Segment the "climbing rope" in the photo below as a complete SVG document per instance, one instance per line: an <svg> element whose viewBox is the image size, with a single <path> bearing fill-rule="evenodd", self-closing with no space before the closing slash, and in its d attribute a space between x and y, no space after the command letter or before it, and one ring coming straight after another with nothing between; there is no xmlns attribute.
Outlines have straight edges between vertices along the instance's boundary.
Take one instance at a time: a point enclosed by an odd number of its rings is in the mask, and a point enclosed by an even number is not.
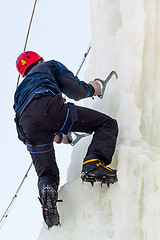
<svg viewBox="0 0 160 240"><path fill-rule="evenodd" d="M25 175L16 192L10 203L7 208L5 212L0 220L0 231L6 219L7 218L10 211L16 198L17 198L18 193L20 190L30 170L32 165L32 163L31 163ZM30 31L33 18L36 6L37 0L35 0L31 16L28 28L27 35L25 40L25 44L24 47L23 52L25 52L27 44ZM17 88L19 84L20 75L20 73L17 80Z"/></svg>
<svg viewBox="0 0 160 240"><path fill-rule="evenodd" d="M3 215L1 219L0 220L0 231L4 223L7 218L12 207L16 198L17 198L19 192L24 182L27 177L30 170L33 164L34 163L31 163L27 171L26 172L26 173L17 190L15 194ZM27 44L30 31L33 18L36 6L37 0L35 0L30 21L28 29L23 52L25 52ZM84 55L84 56L81 62L80 66L77 71L76 75L77 77L86 59L91 48L91 43L90 43L88 48ZM17 88L19 84L20 74L19 74L17 82ZM83 137L79 137L79 140L76 141L78 141Z"/></svg>
<svg viewBox="0 0 160 240"><path fill-rule="evenodd" d="M78 75L84 63L89 52L91 48L91 43L90 43L86 52L87 53L85 53L79 68L78 69L77 74L76 72L76 77Z"/></svg>
<svg viewBox="0 0 160 240"><path fill-rule="evenodd" d="M7 218L12 206L13 206L13 204L18 195L19 192L26 178L27 177L30 170L32 166L32 163L31 163L25 175L18 188L15 194L14 195L14 196L11 201L3 215L1 219L0 220L0 231L6 219Z"/></svg>
<svg viewBox="0 0 160 240"><path fill-rule="evenodd" d="M25 52L28 41L28 39L30 31L33 18L36 6L37 0L35 0L33 8L32 13L30 20L28 29L26 38L23 52ZM17 86L18 88L20 77L20 73L18 76L17 82Z"/></svg>

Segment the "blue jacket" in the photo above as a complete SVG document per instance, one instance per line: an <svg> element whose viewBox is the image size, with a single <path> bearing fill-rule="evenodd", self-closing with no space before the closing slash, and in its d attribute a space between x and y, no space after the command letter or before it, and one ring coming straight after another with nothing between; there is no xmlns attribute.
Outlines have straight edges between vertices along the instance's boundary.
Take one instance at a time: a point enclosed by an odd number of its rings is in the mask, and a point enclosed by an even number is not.
<svg viewBox="0 0 160 240"><path fill-rule="evenodd" d="M81 99L93 96L94 92L94 88L91 85L79 80L78 77L74 76L72 72L67 69L63 64L57 61L53 60L45 62L43 62L33 67L29 73L23 80L21 84L18 87L15 93L14 98L14 105L13 107L16 113L20 107L29 95L35 90L42 87L47 88L51 90L55 93L63 93L68 97L77 101Z"/></svg>

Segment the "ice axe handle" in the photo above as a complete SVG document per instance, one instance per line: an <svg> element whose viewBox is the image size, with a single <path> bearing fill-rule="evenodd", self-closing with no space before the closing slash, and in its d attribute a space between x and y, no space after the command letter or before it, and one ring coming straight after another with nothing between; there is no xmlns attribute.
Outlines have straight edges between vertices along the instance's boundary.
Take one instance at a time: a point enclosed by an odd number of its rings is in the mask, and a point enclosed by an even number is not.
<svg viewBox="0 0 160 240"><path fill-rule="evenodd" d="M106 86L109 81L112 77L114 74L117 80L118 76L118 74L114 71L113 71L107 76L108 77L104 80L97 78L93 81L97 81L101 82L102 86L102 95L98 96L98 97L102 99L106 88Z"/></svg>

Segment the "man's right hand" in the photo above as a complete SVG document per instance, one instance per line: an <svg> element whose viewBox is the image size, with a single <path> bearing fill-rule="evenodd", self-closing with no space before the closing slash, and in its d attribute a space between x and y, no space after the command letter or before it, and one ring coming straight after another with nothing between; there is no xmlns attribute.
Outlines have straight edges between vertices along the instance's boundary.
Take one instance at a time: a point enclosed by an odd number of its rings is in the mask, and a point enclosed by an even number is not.
<svg viewBox="0 0 160 240"><path fill-rule="evenodd" d="M89 84L93 86L92 87L94 88L94 96L102 96L102 84L97 80L95 81L90 81Z"/></svg>

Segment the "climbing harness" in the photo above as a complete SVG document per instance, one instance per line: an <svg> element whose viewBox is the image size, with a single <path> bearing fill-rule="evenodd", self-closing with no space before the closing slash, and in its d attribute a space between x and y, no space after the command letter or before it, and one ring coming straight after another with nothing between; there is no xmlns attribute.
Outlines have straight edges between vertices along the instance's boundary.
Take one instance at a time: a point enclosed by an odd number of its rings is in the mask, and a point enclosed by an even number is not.
<svg viewBox="0 0 160 240"><path fill-rule="evenodd" d="M32 92L24 103L23 105L22 103L22 105L18 111L18 113L16 114L18 118L21 117L24 111L34 98L37 94L42 94L49 93L49 92L54 95L56 94L52 91L52 90L40 87L40 88L37 89Z"/></svg>
<svg viewBox="0 0 160 240"><path fill-rule="evenodd" d="M63 125L61 129L60 130L61 133L64 128L67 122L69 115L70 113L71 121L71 125L70 125L66 134L67 136L71 130L72 127L75 121L78 121L78 116L76 108L74 104L75 103L68 103L68 107L66 117Z"/></svg>
<svg viewBox="0 0 160 240"><path fill-rule="evenodd" d="M45 144L35 145L30 144L26 142L27 148L28 151L32 154L40 154L49 152L53 150L53 141Z"/></svg>

